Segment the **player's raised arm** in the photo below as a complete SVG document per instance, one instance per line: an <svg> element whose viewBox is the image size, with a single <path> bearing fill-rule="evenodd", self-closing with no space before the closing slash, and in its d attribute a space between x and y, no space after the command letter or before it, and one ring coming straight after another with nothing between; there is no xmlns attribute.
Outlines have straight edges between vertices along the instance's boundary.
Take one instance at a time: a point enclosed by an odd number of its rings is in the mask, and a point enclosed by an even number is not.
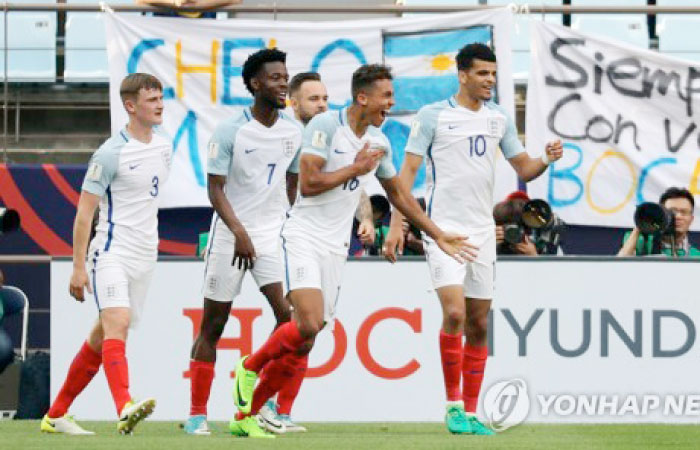
<svg viewBox="0 0 700 450"><path fill-rule="evenodd" d="M501 150L509 162L516 172L519 178L525 182L529 182L544 173L550 164L560 159L563 155L563 145L560 139L546 144L545 150L541 157L530 157L524 149L517 136L517 130L513 121L505 112L503 112L506 117L505 132L500 142Z"/></svg>
<svg viewBox="0 0 700 450"><path fill-rule="evenodd" d="M88 288L88 292L92 293L86 269L85 261L89 242L94 214L100 201L100 197L87 191L83 190L80 195L73 227L73 270L70 281L69 289L70 295L80 302L84 301L84 288Z"/></svg>

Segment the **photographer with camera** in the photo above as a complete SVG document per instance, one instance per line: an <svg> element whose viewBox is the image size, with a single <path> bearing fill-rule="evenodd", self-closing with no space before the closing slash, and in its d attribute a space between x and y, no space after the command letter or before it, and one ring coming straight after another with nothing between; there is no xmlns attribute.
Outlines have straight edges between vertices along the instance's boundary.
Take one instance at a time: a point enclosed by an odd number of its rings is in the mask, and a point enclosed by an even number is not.
<svg viewBox="0 0 700 450"><path fill-rule="evenodd" d="M542 200L537 199L531 200L523 191L516 191L494 207L493 213L496 229L497 255L516 255L535 256L543 254L554 255L560 253L561 236L565 228L565 223L553 213L549 204Z"/></svg>
<svg viewBox="0 0 700 450"><path fill-rule="evenodd" d="M661 254L671 257L687 257L700 258L700 250L689 244L688 233L694 218L694 197L687 189L671 187L662 194L658 203L643 203L638 206L634 214L635 227L629 232L625 233L622 248L618 251L618 256L639 256Z"/></svg>

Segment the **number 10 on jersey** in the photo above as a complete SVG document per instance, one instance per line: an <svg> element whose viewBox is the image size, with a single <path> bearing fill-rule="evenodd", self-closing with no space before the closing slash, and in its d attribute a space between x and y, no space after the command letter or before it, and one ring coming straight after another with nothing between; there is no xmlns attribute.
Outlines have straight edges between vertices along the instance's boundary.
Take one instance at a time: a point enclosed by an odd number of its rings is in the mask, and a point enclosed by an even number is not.
<svg viewBox="0 0 700 450"><path fill-rule="evenodd" d="M475 155L479 157L483 156L486 151L486 143L485 139L483 135L476 136L469 136L469 156L472 157Z"/></svg>

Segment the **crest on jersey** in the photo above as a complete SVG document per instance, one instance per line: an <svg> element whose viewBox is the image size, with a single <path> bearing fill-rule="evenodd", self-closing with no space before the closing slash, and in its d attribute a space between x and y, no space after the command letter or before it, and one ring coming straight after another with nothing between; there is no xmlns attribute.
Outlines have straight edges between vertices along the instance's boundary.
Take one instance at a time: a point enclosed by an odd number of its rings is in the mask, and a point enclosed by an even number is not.
<svg viewBox="0 0 700 450"><path fill-rule="evenodd" d="M290 157L294 156L296 148L295 149L294 141L291 139L284 139L282 142L283 153L285 157Z"/></svg>
<svg viewBox="0 0 700 450"><path fill-rule="evenodd" d="M169 148L164 148L161 152L162 161L166 167L170 167L171 165L171 152Z"/></svg>
<svg viewBox="0 0 700 450"><path fill-rule="evenodd" d="M498 118L493 117L487 119L487 131L489 135L495 137L501 137L504 133L504 124L502 120Z"/></svg>

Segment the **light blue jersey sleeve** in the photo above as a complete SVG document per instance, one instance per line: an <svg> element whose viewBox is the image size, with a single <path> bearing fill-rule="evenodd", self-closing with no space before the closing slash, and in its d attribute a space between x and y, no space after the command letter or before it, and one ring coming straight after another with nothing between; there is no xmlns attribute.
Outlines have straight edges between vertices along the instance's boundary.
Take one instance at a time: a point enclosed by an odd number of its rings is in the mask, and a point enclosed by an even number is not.
<svg viewBox="0 0 700 450"><path fill-rule="evenodd" d="M386 150L384 155L380 161L376 171L376 178L387 179L392 178L397 175L397 173L392 161L392 151L390 142L379 128L371 128L370 131L374 138L380 140L383 146Z"/></svg>
<svg viewBox="0 0 700 450"><path fill-rule="evenodd" d="M246 117L242 114L226 120L219 124L210 138L207 149L207 174L216 175L228 176L233 155L234 146L237 132L243 124L247 122Z"/></svg>
<svg viewBox="0 0 700 450"><path fill-rule="evenodd" d="M298 174L299 174L300 169L300 165L301 151L300 149L296 154L289 167L287 171L291 173Z"/></svg>
<svg viewBox="0 0 700 450"><path fill-rule="evenodd" d="M121 150L126 141L121 135L111 138L101 145L98 149L92 156L89 162L87 171L82 186L82 190L101 197L103 196L116 175L118 169Z"/></svg>
<svg viewBox="0 0 700 450"><path fill-rule="evenodd" d="M518 138L518 133L514 122L510 116L505 110L505 109L493 102L490 102L486 105L498 111L504 115L506 121L505 126L505 132L500 142L501 150L506 158L510 159L526 151Z"/></svg>
<svg viewBox="0 0 700 450"><path fill-rule="evenodd" d="M329 156L331 143L334 135L339 125L336 117L338 113L334 111L328 111L313 117L304 130L302 144L301 154L308 154L315 155L327 160Z"/></svg>
<svg viewBox="0 0 700 450"><path fill-rule="evenodd" d="M412 123L408 140L405 148L405 152L415 154L422 157L425 156L433 141L438 120L438 116L440 112L444 107L440 101L440 103L428 105L420 109Z"/></svg>

